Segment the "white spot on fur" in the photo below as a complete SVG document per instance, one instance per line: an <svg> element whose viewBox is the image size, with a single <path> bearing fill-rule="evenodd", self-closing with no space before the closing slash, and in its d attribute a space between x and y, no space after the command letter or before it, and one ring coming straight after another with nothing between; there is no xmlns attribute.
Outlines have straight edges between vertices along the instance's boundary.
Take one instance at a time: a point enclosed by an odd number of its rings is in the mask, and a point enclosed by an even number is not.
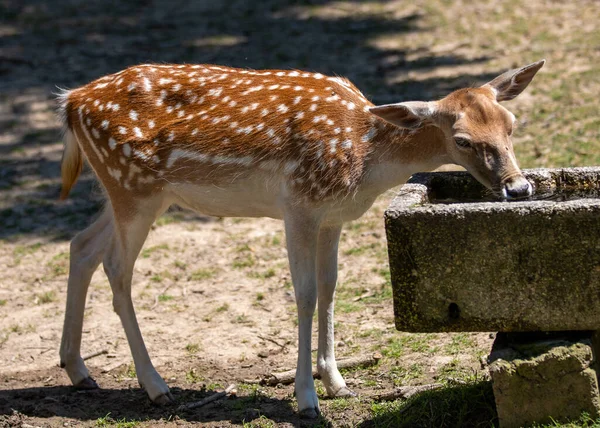
<svg viewBox="0 0 600 428"><path fill-rule="evenodd" d="M281 104L277 107L277 111L283 114L284 113L286 113L289 109L285 104Z"/></svg>
<svg viewBox="0 0 600 428"><path fill-rule="evenodd" d="M299 103L302 98L302 96L296 96L294 99L293 104L295 105L299 104Z"/></svg>
<svg viewBox="0 0 600 428"><path fill-rule="evenodd" d="M131 154L131 147L128 143L124 143L122 146L123 154L127 157L129 157Z"/></svg>
<svg viewBox="0 0 600 428"><path fill-rule="evenodd" d="M118 132L123 135L125 135L127 132L127 128L122 126L119 126L118 128Z"/></svg>
<svg viewBox="0 0 600 428"><path fill-rule="evenodd" d="M140 128L139 127L135 127L134 126L133 131L136 137L141 138L143 138L143 134Z"/></svg>
<svg viewBox="0 0 600 428"><path fill-rule="evenodd" d="M120 181L120 179L122 175L122 171L118 169L114 169L110 167L107 168L107 169L110 176L114 178L116 181Z"/></svg>
<svg viewBox="0 0 600 428"><path fill-rule="evenodd" d="M335 139L330 140L330 151L331 153L335 153L337 149L337 144L339 140L337 138L333 138Z"/></svg>
<svg viewBox="0 0 600 428"><path fill-rule="evenodd" d="M352 141L349 139L347 139L342 142L341 147L344 149L348 149L352 147Z"/></svg>
<svg viewBox="0 0 600 428"><path fill-rule="evenodd" d="M265 87L263 85L259 85L250 88L242 93L242 95L247 95L253 92L256 92L261 90Z"/></svg>
<svg viewBox="0 0 600 428"><path fill-rule="evenodd" d="M103 130L107 130L109 126L109 121L107 120L103 120L101 124L101 126Z"/></svg>
<svg viewBox="0 0 600 428"><path fill-rule="evenodd" d="M158 83L162 86L174 82L174 80L169 78L161 78Z"/></svg>
<svg viewBox="0 0 600 428"><path fill-rule="evenodd" d="M91 130L92 134L94 137L94 138L98 139L100 138L100 134L98 130L96 128L92 128Z"/></svg>
<svg viewBox="0 0 600 428"><path fill-rule="evenodd" d="M270 112L266 109L263 109L261 112L261 116L263 117L267 115Z"/></svg>
<svg viewBox="0 0 600 428"><path fill-rule="evenodd" d="M361 141L365 143L369 141L374 137L377 132L377 130L375 127L371 127L367 133L362 136Z"/></svg>
<svg viewBox="0 0 600 428"><path fill-rule="evenodd" d="M316 79L323 79L324 77L321 73L317 73L312 76Z"/></svg>
<svg viewBox="0 0 600 428"><path fill-rule="evenodd" d="M151 130L152 129L155 127L155 122L153 120L149 120L148 122L148 126Z"/></svg>
<svg viewBox="0 0 600 428"><path fill-rule="evenodd" d="M299 113L298 111L294 117L296 118L294 119L300 119L304 118L304 113L303 111L299 111Z"/></svg>
<svg viewBox="0 0 600 428"><path fill-rule="evenodd" d="M144 76L143 81L144 90L148 92L152 89L152 86L150 81L146 76L145 78Z"/></svg>
<svg viewBox="0 0 600 428"><path fill-rule="evenodd" d="M138 113L136 111L132 110L129 112L129 116L132 121L137 121L138 119Z"/></svg>
<svg viewBox="0 0 600 428"><path fill-rule="evenodd" d="M310 108L308 109L313 112L317 110L317 105L315 104L311 104Z"/></svg>

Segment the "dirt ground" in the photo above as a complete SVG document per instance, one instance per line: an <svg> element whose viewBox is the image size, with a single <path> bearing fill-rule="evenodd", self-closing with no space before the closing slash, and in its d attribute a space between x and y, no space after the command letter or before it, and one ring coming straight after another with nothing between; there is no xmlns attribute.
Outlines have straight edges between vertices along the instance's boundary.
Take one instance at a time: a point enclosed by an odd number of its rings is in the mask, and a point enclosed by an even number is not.
<svg viewBox="0 0 600 428"><path fill-rule="evenodd" d="M505 2L391 1L165 1L1 0L0 5L0 375L0 426L168 426L195 424L206 426L380 426L381 407L370 397L398 386L445 382L484 382L487 374L480 360L488 353L494 334L406 334L394 329L383 213L395 191L384 194L363 218L345 227L342 239L336 313L337 358L382 353L378 366L346 371L345 378L361 399L322 400L323 419L311 423L297 419L292 385L269 387L255 383L271 372L296 367L296 312L281 223L270 219L209 218L174 208L156 223L135 266L133 292L140 325L153 362L171 388L179 404L164 408L152 405L138 385L124 333L112 308L110 286L101 268L93 276L86 308L82 354L105 352L86 361L101 390L75 391L57 364L65 301L70 239L94 219L102 205L101 191L87 170L66 202L58 202L62 146L53 95L57 87L71 88L138 62L216 63L251 68L296 68L348 76L376 103L436 98L465 85L483 84L507 68L547 57L548 63L529 91L510 105L522 125L514 139L524 167L586 165L600 162L598 105L600 40L597 28L600 6L594 1L559 2L550 0ZM205 397L233 383L238 387L234 396L191 411L179 410L177 405ZM493 404L490 419L481 421L482 426L494 425Z"/></svg>

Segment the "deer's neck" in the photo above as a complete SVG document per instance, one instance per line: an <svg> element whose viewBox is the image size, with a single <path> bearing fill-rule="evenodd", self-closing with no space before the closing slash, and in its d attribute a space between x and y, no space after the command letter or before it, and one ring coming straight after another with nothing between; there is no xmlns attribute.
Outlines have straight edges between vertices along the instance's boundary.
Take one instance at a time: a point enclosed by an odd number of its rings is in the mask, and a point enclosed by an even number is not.
<svg viewBox="0 0 600 428"><path fill-rule="evenodd" d="M444 136L441 130L431 125L420 128L414 131L403 130L378 119L373 128L374 134L369 143L371 149L368 158L365 163L365 173L362 185L367 189L379 194L391 188L405 183L410 176L418 172L430 171L450 161L446 153L444 142Z"/></svg>

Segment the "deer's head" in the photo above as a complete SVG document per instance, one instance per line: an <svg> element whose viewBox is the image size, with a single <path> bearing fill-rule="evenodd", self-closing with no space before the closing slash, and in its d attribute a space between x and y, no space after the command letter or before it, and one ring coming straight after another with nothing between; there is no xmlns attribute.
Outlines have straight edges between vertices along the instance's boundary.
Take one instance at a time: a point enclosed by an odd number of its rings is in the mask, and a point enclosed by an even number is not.
<svg viewBox="0 0 600 428"><path fill-rule="evenodd" d="M504 107L499 102L513 99L525 89L546 61L542 60L524 67L506 72L481 87L457 90L441 100L432 102L407 102L374 107L371 112L391 123L404 128L417 128L426 123L436 126L443 131L446 155L453 162L464 167L479 181L487 187L506 198L517 198L532 195L532 186L524 177L515 158L511 137L516 123L514 115Z"/></svg>

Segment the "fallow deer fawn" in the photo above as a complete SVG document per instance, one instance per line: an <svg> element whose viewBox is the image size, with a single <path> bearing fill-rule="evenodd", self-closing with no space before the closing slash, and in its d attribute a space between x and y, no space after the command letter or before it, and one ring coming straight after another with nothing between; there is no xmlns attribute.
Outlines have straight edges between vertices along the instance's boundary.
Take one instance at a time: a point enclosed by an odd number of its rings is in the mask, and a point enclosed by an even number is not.
<svg viewBox="0 0 600 428"><path fill-rule="evenodd" d="M66 197L81 171L84 156L104 187L109 201L99 219L72 240L66 311L60 355L61 363L74 385L84 388L97 388L79 354L85 301L92 273L102 261L113 292L113 305L123 324L132 353L139 382L154 402L164 404L174 400L168 387L152 365L137 322L130 291L134 264L153 222L173 203L208 215L257 217L266 216L284 220L290 267L298 310L298 359L295 389L301 416L315 417L320 409L312 377L311 356L312 317L318 300L318 348L317 367L329 396L353 396L337 368L334 355L333 300L337 274L337 249L343 223L359 218L382 192L404 182L414 173L449 163L461 164L483 184L507 198L532 195L532 188L518 167L510 140L516 117L497 102L511 99L523 91L545 62L541 61L505 73L481 87L460 89L438 101L420 101L374 106L346 79L308 72L271 70L257 71L209 65L140 65L104 77L60 96L66 141L62 163L62 198Z"/></svg>

